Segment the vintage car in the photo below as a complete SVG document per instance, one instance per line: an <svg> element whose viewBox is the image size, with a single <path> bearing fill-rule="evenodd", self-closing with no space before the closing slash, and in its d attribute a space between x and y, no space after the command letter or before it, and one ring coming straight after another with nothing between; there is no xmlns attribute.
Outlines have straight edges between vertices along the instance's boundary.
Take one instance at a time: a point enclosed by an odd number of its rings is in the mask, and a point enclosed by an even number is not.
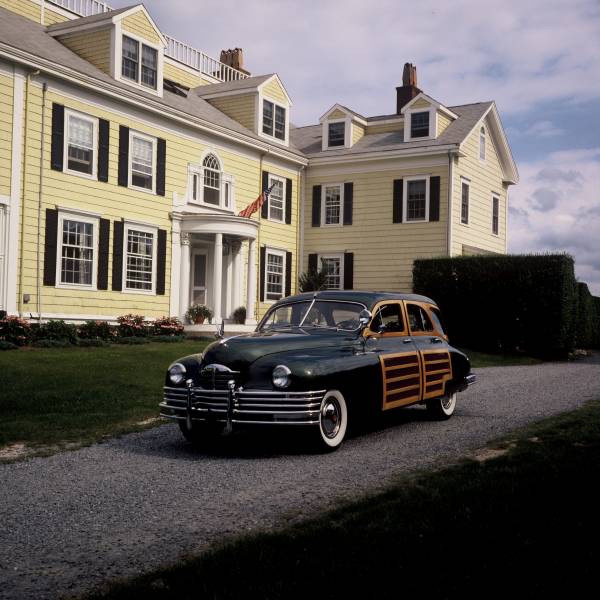
<svg viewBox="0 0 600 600"><path fill-rule="evenodd" d="M455 410L457 393L476 381L467 355L449 345L439 309L434 301L421 295L357 291L321 291L288 297L273 304L253 333L222 339L209 345L204 352L179 359L168 368L160 411L162 416L177 420L185 439L196 441L240 427L261 426L302 426L322 450L332 450L342 444L350 421L393 409L423 402L434 419L448 419Z"/></svg>

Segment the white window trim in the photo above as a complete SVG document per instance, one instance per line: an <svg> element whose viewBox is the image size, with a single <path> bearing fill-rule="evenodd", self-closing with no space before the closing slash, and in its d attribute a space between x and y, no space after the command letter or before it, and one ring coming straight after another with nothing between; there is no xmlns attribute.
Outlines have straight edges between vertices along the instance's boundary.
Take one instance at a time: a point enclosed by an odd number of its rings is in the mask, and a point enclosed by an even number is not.
<svg viewBox="0 0 600 600"><path fill-rule="evenodd" d="M435 106L430 106L430 108L412 108L412 107L405 112L404 142L428 140L435 139L437 136L437 110ZM424 112L429 112L429 135L421 137L411 137L412 121L412 113L422 113Z"/></svg>
<svg viewBox="0 0 600 600"><path fill-rule="evenodd" d="M329 183L327 184L322 184L321 196L321 205L320 226L327 228L333 227L335 228L344 226L344 183ZM340 222L338 223L326 224L326 187L340 187Z"/></svg>
<svg viewBox="0 0 600 600"><path fill-rule="evenodd" d="M487 156L487 132L486 127L482 125L479 129L479 151L478 155L480 163L485 163ZM481 155L482 146L483 148L483 158ZM483 139L483 147L482 144L482 137ZM483 129L483 134L482 132Z"/></svg>
<svg viewBox="0 0 600 600"><path fill-rule="evenodd" d="M265 247L265 263L263 267L264 287L264 297L261 299L264 304L273 304L281 299L285 297L286 283L286 273L287 269L286 258L286 251L266 246ZM282 276L282 286L281 296L278 300L267 299L268 289L268 279L267 275L268 255L270 254L276 255L282 257L282 263L283 267Z"/></svg>
<svg viewBox="0 0 600 600"><path fill-rule="evenodd" d="M199 206L218 211L224 211L228 213L235 213L236 206L235 195L235 178L232 174L227 173L222 170L222 162L217 153L213 151L209 151L204 154L200 164L188 163L188 180L187 203L195 206ZM201 165L208 154L214 155L218 162L220 167L221 186L220 191L220 202L218 206L213 204L204 202L204 167ZM198 178L197 198L193 200L193 189L194 187L193 180L195 174ZM230 207L226 206L226 184L229 184L230 202Z"/></svg>
<svg viewBox="0 0 600 600"><path fill-rule="evenodd" d="M84 113L65 107L64 123L63 140L64 138L63 149L63 172L70 175L74 175L86 179L97 180L97 171L99 144L98 138L99 122L98 117L93 117ZM74 170L68 168L69 125L69 124L69 116L73 116L91 122L93 126L93 149L92 172L91 174L84 173Z"/></svg>
<svg viewBox="0 0 600 600"><path fill-rule="evenodd" d="M460 184L460 206L459 223L465 227L469 226L470 222L471 204L471 184L470 180L462 176L460 179L461 186ZM468 198L467 207L468 205L467 214L467 220L465 223L462 219L462 193L463 185L466 185L468 189Z"/></svg>
<svg viewBox="0 0 600 600"><path fill-rule="evenodd" d="M337 118L324 121L322 127L322 150L337 150L351 147L352 135L352 125L350 116L343 118ZM340 122L345 122L344 140L344 144L340 146L329 146L329 124Z"/></svg>
<svg viewBox="0 0 600 600"><path fill-rule="evenodd" d="M494 237L500 237L500 211L501 195L492 191L492 200L491 223L491 232ZM493 221L494 213L493 209L494 205L494 199L498 199L498 233L494 232L493 227Z"/></svg>
<svg viewBox="0 0 600 600"><path fill-rule="evenodd" d="M337 253L326 253L317 255L317 259L318 271L320 272L322 268L322 264L321 259L340 259L340 288L326 288L329 289L336 290L334 289L343 290L344 288L344 252L339 252Z"/></svg>
<svg viewBox="0 0 600 600"><path fill-rule="evenodd" d="M81 213L75 212L59 211L58 218L56 269L56 278L55 287L63 289L75 289L82 290L97 291L98 254L99 252L98 242L99 238L99 218L82 215ZM62 255L63 223L65 220L69 220L92 224L93 226L93 241L92 284L84 284L62 283Z"/></svg>
<svg viewBox="0 0 600 600"><path fill-rule="evenodd" d="M259 136L269 140L275 141L277 143L287 146L289 145L289 117L290 107L289 105L276 100L268 96L263 95L261 91L259 91L258 98L257 123L257 133ZM264 100L271 102L274 106L273 120L275 120L275 106L285 109L286 113L285 122L285 137L283 140L274 136L274 123L273 126L273 136L263 132L263 120Z"/></svg>
<svg viewBox="0 0 600 600"><path fill-rule="evenodd" d="M269 195L268 206L268 211L267 220L277 223L286 223L286 196L287 191L286 187L287 183L285 178L280 176L269 173L268 180L268 187L269 189L273 182L277 181L282 183L282 219L278 219L271 217L271 198Z"/></svg>
<svg viewBox="0 0 600 600"><path fill-rule="evenodd" d="M152 194L156 194L157 164L157 138L140 132L135 130L130 129L129 134L128 179L128 187L134 190ZM152 168L152 189L145 188L133 185L132 180L133 145L133 138L136 137L152 142L153 161Z"/></svg>
<svg viewBox="0 0 600 600"><path fill-rule="evenodd" d="M133 87L139 90L162 97L163 95L163 78L164 48L145 39L127 30L123 30L120 22L115 24L114 35L114 54L113 75L117 80ZM140 46L138 77L138 82L135 82L128 78L122 76L122 41L124 35L157 51L157 89L141 84L141 69L142 51Z"/></svg>
<svg viewBox="0 0 600 600"><path fill-rule="evenodd" d="M148 295L156 295L157 263L156 259L157 255L158 228L153 226L145 225L125 220L123 234L123 256L122 285L122 293ZM127 250L128 234L129 230L139 231L153 234L152 273L152 286L151 290L132 289L127 287Z"/></svg>
<svg viewBox="0 0 600 600"><path fill-rule="evenodd" d="M403 206L402 223L418 223L429 222L430 202L430 175L419 175L417 176L404 177L403 182ZM407 220L408 196L408 181L422 181L423 179L426 183L425 213L425 218L418 220Z"/></svg>

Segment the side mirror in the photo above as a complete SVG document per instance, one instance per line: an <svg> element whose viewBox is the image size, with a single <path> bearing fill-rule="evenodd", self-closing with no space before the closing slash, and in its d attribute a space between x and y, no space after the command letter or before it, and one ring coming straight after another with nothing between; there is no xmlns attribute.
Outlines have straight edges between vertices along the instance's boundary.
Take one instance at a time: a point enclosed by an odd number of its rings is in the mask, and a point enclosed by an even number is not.
<svg viewBox="0 0 600 600"><path fill-rule="evenodd" d="M365 309L363 309L359 314L359 321L363 329L369 324L372 318L372 314L369 310Z"/></svg>

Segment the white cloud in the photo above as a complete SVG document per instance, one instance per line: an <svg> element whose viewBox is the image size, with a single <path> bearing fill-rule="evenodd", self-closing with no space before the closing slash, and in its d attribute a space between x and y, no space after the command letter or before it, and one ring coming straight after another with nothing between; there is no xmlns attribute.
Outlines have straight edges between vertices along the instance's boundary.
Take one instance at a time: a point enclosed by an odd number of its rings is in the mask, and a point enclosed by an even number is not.
<svg viewBox="0 0 600 600"><path fill-rule="evenodd" d="M541 120L533 123L529 128L525 130L525 135L531 135L544 138L558 136L563 134L564 130L554 125L551 121L547 120Z"/></svg>
<svg viewBox="0 0 600 600"><path fill-rule="evenodd" d="M565 251L575 258L576 272L579 280L587 282L593 294L600 295L600 147L591 149L563 151L552 153L543 160L520 164L521 181L510 194L509 236L509 252L522 252Z"/></svg>

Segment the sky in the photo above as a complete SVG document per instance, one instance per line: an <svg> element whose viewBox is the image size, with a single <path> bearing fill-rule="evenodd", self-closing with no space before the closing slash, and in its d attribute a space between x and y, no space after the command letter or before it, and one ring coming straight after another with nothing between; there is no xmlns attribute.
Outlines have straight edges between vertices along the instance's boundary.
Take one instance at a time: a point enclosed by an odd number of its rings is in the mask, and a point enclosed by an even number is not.
<svg viewBox="0 0 600 600"><path fill-rule="evenodd" d="M417 64L418 87L447 106L490 100L496 101L520 175L520 183L510 188L509 211L509 252L567 252L575 258L577 279L587 282L594 295L600 295L600 0L472 0L404 2L400 0L291 0L248 0L229 3L205 3L192 0L145 0L144 4L162 31L217 58L222 48L243 47L246 70L256 75L277 72L292 99L291 120L297 125L314 124L336 101L366 116L395 113L395 86L400 85L404 62ZM108 4L116 8L133 4L133 0L114 0Z"/></svg>

